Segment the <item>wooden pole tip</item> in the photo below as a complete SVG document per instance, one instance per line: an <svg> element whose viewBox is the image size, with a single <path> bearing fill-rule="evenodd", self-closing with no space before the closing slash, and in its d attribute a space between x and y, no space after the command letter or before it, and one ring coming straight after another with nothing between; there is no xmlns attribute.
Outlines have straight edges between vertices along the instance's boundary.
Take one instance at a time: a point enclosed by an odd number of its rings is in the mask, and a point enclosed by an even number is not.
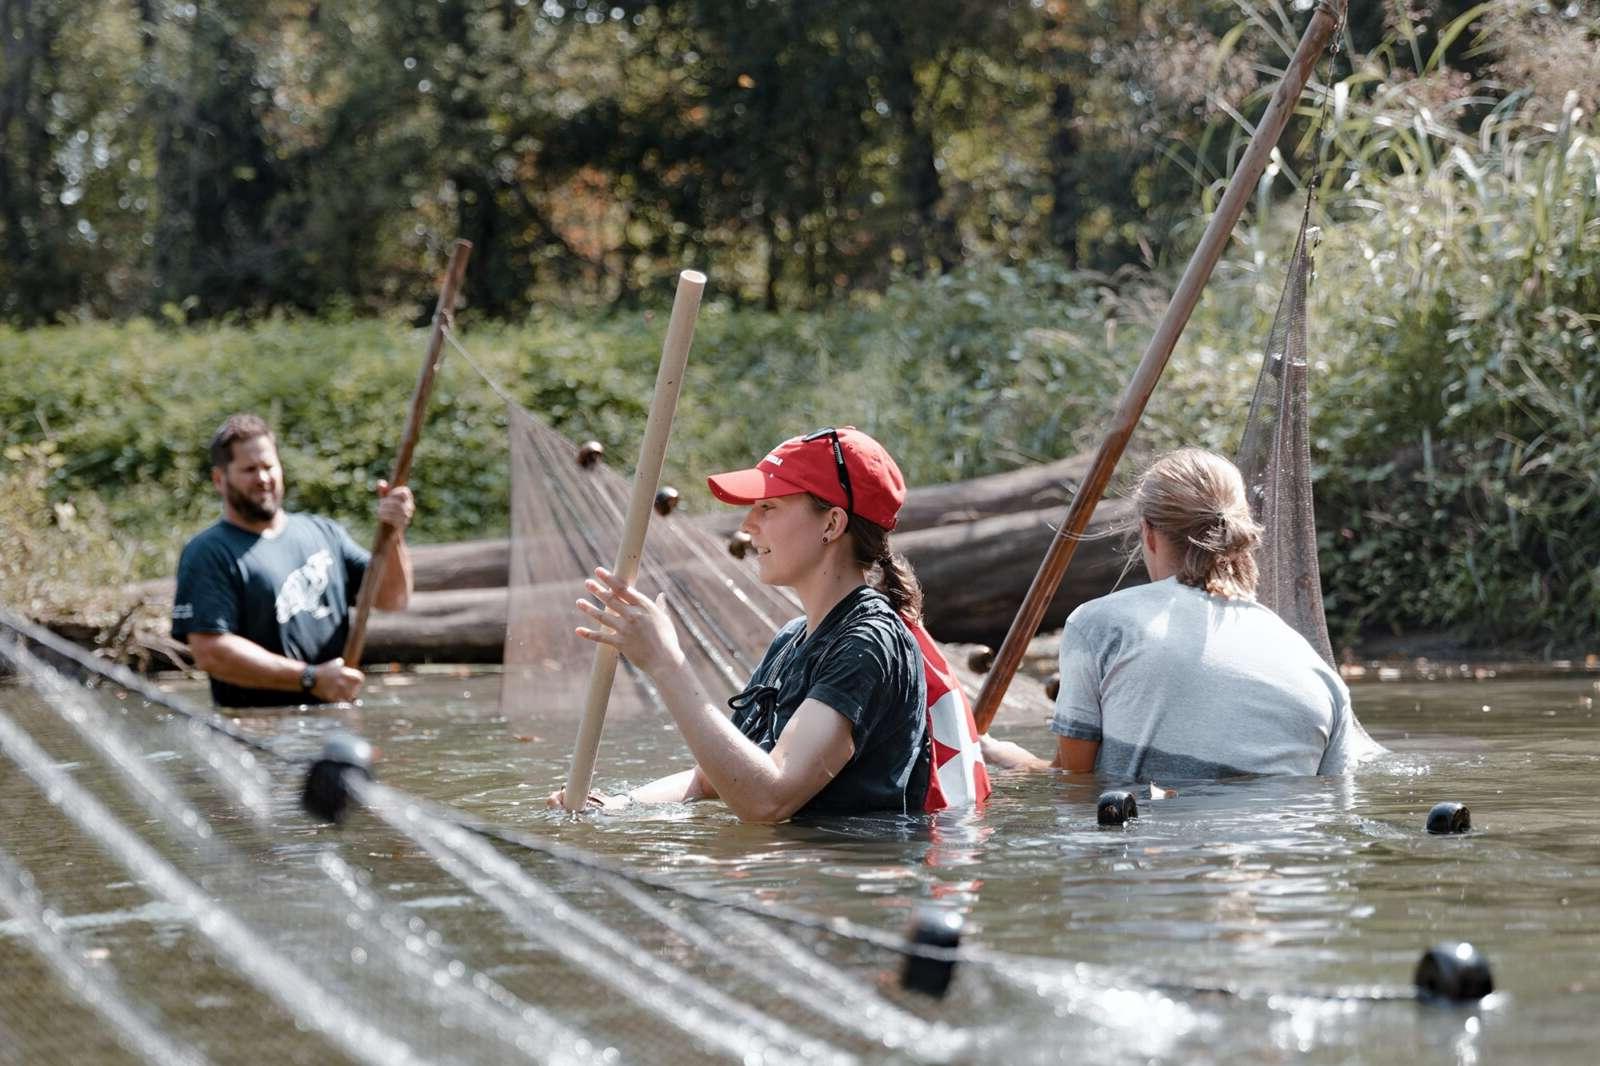
<svg viewBox="0 0 1600 1066"><path fill-rule="evenodd" d="M702 272L690 269L687 269L680 272L680 283L685 283L698 286L704 286L707 281L707 276Z"/></svg>

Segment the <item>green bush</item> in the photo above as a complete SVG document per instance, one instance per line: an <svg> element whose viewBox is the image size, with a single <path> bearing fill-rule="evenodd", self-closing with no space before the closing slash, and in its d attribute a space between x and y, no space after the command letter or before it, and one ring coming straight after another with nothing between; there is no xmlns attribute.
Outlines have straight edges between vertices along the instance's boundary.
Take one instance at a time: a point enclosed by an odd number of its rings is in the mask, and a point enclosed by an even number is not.
<svg viewBox="0 0 1600 1066"><path fill-rule="evenodd" d="M124 608L116 592L126 580L130 559L126 546L119 542L98 495L90 491L74 497L51 493L51 484L68 459L51 440L28 443L9 443L0 454L0 545L0 603L39 619L77 612L103 620L106 612L119 612Z"/></svg>

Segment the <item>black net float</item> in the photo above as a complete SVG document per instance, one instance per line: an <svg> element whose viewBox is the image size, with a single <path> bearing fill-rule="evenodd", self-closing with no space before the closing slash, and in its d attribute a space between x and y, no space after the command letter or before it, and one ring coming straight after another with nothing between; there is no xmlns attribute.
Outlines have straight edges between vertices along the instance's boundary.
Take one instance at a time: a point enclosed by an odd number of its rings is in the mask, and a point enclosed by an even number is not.
<svg viewBox="0 0 1600 1066"><path fill-rule="evenodd" d="M995 660L995 650L985 645L977 645L970 652L967 659L968 668L977 674L987 674L991 669Z"/></svg>
<svg viewBox="0 0 1600 1066"><path fill-rule="evenodd" d="M1467 832L1471 827L1470 810L1465 805L1454 802L1440 802L1432 807L1427 816L1425 826L1428 833L1441 835Z"/></svg>
<svg viewBox="0 0 1600 1066"><path fill-rule="evenodd" d="M348 734L335 734L326 741L322 753L308 771L302 796L302 806L308 813L326 822L337 823L341 821L350 801L345 776L347 772L354 772L370 779L372 775L373 746L363 738Z"/></svg>
<svg viewBox="0 0 1600 1066"><path fill-rule="evenodd" d="M580 466L586 468L591 467L603 458L605 448L599 441L589 440L580 445L577 454L577 461Z"/></svg>
<svg viewBox="0 0 1600 1066"><path fill-rule="evenodd" d="M1487 958L1468 942L1447 942L1435 946L1424 953L1415 969L1414 982L1419 996L1425 999L1455 1003L1477 1002L1493 992L1494 985Z"/></svg>
<svg viewBox="0 0 1600 1066"><path fill-rule="evenodd" d="M752 538L747 532L737 531L730 536L728 542L728 552L737 559L743 559L753 546Z"/></svg>
<svg viewBox="0 0 1600 1066"><path fill-rule="evenodd" d="M1112 790L1101 793L1097 802L1097 823L1102 826L1119 826L1138 817L1138 809L1136 800L1133 794L1126 791Z"/></svg>
<svg viewBox="0 0 1600 1066"><path fill-rule="evenodd" d="M959 947L964 920L960 913L945 907L927 904L918 908L913 918L910 940L915 945L953 951ZM915 954L907 954L900 984L905 989L920 992L936 998L943 998L951 982L955 966L955 959L927 957Z"/></svg>
<svg viewBox="0 0 1600 1066"><path fill-rule="evenodd" d="M676 507L680 500L679 492L671 486L662 486L655 495L654 502L654 508L658 514L665 516L671 513Z"/></svg>

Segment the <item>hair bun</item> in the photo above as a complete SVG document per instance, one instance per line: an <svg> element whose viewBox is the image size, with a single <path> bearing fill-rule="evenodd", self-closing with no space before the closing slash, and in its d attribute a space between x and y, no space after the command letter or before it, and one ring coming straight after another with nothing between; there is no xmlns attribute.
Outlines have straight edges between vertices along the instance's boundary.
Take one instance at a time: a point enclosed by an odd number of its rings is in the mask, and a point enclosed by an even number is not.
<svg viewBox="0 0 1600 1066"><path fill-rule="evenodd" d="M1248 597L1254 594L1257 574L1253 553L1263 531L1252 515L1243 481L1236 467L1224 457L1200 449L1186 448L1162 456L1143 473L1135 490L1135 508L1141 519L1173 543L1187 545L1178 581L1222 595Z"/></svg>

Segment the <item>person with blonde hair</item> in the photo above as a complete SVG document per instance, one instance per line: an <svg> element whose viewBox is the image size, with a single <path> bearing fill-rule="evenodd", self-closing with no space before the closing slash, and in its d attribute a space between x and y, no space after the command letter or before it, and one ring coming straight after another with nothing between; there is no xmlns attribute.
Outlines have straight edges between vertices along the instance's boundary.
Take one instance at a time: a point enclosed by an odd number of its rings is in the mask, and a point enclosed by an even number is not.
<svg viewBox="0 0 1600 1066"><path fill-rule="evenodd" d="M1094 772L1119 780L1207 779L1246 774L1339 774L1375 747L1355 719L1345 683L1300 634L1255 599L1260 526L1251 515L1241 474L1228 459L1198 448L1184 448L1159 457L1139 478L1133 496L1148 584L1115 592L1079 606L1067 620L1060 646L1060 690L1051 726L1058 739L1054 760L1044 761L1012 743L984 737L983 752L990 766Z"/></svg>

